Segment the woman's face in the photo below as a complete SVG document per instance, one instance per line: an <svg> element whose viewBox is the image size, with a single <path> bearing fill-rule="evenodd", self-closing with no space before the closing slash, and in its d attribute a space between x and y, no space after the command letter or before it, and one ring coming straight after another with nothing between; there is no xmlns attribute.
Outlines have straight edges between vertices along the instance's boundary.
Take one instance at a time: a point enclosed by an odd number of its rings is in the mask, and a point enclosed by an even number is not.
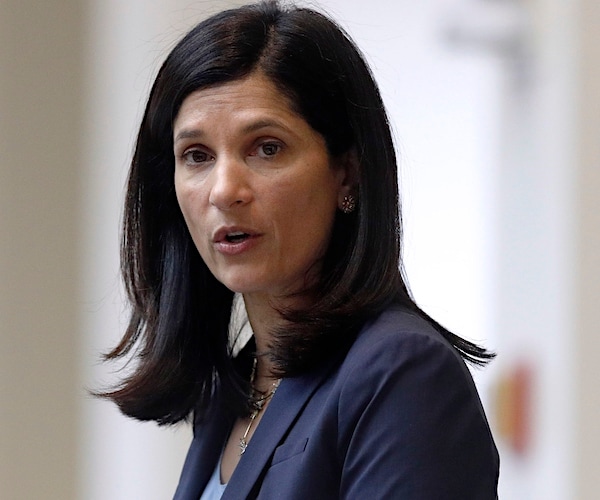
<svg viewBox="0 0 600 500"><path fill-rule="evenodd" d="M318 276L321 258L327 249L337 207L349 192L345 165L334 165L327 151L323 137L309 126L303 118L291 109L287 98L262 74L254 73L244 79L193 92L183 102L174 124L175 186L178 202L193 240L202 258L215 277L231 290L247 294L265 294L270 297L280 297L303 289Z"/></svg>

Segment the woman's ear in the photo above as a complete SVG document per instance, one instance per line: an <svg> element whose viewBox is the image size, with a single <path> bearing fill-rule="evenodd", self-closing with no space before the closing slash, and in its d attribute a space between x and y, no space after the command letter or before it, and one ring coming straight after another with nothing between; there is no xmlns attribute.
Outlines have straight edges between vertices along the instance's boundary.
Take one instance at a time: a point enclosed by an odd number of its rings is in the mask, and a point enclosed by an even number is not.
<svg viewBox="0 0 600 500"><path fill-rule="evenodd" d="M337 166L340 170L340 175L342 175L338 197L338 206L341 211L347 214L352 212L357 207L358 199L359 170L360 166L356 149L352 148L339 157Z"/></svg>

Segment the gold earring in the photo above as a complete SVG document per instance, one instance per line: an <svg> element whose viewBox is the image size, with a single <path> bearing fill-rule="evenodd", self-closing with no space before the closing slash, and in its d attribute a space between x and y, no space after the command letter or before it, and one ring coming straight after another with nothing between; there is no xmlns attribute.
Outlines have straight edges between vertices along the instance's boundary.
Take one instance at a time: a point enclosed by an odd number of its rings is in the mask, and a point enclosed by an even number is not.
<svg viewBox="0 0 600 500"><path fill-rule="evenodd" d="M354 196L350 194L345 196L341 204L341 211L345 214L349 214L355 210L356 206L356 200Z"/></svg>

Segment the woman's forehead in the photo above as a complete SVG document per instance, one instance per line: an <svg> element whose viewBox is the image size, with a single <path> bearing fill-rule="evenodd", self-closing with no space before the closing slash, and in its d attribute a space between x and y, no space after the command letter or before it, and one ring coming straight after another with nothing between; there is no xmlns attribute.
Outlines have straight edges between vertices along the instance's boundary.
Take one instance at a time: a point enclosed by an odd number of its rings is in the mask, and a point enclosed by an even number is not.
<svg viewBox="0 0 600 500"><path fill-rule="evenodd" d="M198 134L197 128L204 128L214 126L214 119L235 117L237 123L248 131L269 126L277 127L288 126L295 121L304 120L293 108L288 97L267 77L259 73L254 73L242 79L227 82L194 91L185 98L175 119L173 129L175 141L184 138L189 138L189 134Z"/></svg>

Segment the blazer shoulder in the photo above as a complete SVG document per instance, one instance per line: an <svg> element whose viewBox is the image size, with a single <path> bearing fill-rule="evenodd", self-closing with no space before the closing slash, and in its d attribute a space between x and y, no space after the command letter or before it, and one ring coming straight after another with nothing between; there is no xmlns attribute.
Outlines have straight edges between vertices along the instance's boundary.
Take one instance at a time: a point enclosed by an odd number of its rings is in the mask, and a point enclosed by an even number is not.
<svg viewBox="0 0 600 500"><path fill-rule="evenodd" d="M394 307L385 311L363 327L347 355L345 362L360 362L362 357L373 361L378 359L378 355L391 352L398 354L398 360L425 354L447 357L450 361L466 367L459 353L448 341L435 326L418 314L400 307Z"/></svg>
<svg viewBox="0 0 600 500"><path fill-rule="evenodd" d="M386 492L386 497L431 498L466 499L494 498L498 475L498 455L491 432L472 377L459 353L428 321L415 314L399 309L393 309L385 312L362 330L341 366L337 383L338 394L337 403L339 448L344 459L342 488L345 497L372 496ZM374 457L381 457L375 469L383 471L376 481L356 481L351 479L366 474L362 464L374 462ZM379 490L371 488L370 484L378 484Z"/></svg>
<svg viewBox="0 0 600 500"><path fill-rule="evenodd" d="M398 401L417 401L424 404L438 404L440 394L452 395L469 403L487 424L485 413L470 371L459 353L430 322L416 314L400 308L394 308L386 311L362 329L338 370L337 385L340 395L340 404L348 403L352 407L370 404L371 399L383 394Z"/></svg>

